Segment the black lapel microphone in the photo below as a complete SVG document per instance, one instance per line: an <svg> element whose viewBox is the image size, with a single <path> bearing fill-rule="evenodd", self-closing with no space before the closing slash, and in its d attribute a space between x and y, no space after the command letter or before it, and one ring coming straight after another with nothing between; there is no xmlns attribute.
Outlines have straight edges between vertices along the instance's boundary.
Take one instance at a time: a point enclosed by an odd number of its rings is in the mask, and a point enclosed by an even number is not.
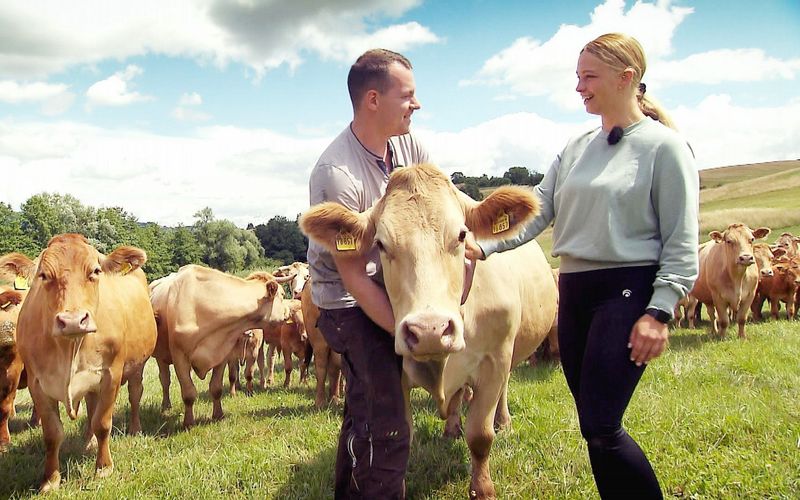
<svg viewBox="0 0 800 500"><path fill-rule="evenodd" d="M607 141L609 145L615 145L620 141L623 136L623 128L619 126L614 126L609 133L608 138L607 136Z"/></svg>

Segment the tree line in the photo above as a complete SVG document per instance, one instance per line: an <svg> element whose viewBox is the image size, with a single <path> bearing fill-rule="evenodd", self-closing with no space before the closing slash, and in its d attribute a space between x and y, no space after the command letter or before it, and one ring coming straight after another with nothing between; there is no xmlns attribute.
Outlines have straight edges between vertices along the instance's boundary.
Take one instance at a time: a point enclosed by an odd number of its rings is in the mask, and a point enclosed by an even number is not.
<svg viewBox="0 0 800 500"><path fill-rule="evenodd" d="M273 217L265 224L249 224L247 229L241 229L229 220L215 218L211 209L206 207L194 214L195 222L190 226L165 227L151 222L143 223L120 207L98 208L84 205L72 195L42 193L33 196L21 205L19 213L6 203L0 202L0 255L10 252L19 252L34 258L45 248L52 237L64 233L81 233L101 252L107 254L120 245L131 245L144 249L148 255L148 260L143 269L151 280L168 274L187 264L200 264L231 273L276 266L306 259L307 240L300 231L296 220L292 221L280 216Z"/></svg>
<svg viewBox="0 0 800 500"><path fill-rule="evenodd" d="M525 185L534 186L540 183L544 175L538 172L531 172L526 167L518 166L510 167L501 177L483 175L479 177L474 177L466 176L461 172L454 172L451 176L452 182L462 191L477 201L483 200L482 188L494 188L505 185Z"/></svg>
<svg viewBox="0 0 800 500"><path fill-rule="evenodd" d="M200 264L231 273L274 267L298 261L305 262L308 240L300 231L297 218L290 220L282 216L275 216L265 223L249 224L244 230L228 220L215 218L211 208L206 207L194 214L195 222L189 226L166 227L150 222L139 222L136 216L119 207L99 208L84 205L72 195L41 193L30 197L16 212L8 203L0 202L0 255L18 251L34 259L44 248L53 236L65 233L82 233L100 252L107 254L122 245L131 245L144 249L149 257L144 269L150 279L162 277L188 264ZM517 166L511 168L500 177L469 177L458 171L451 175L452 182L477 201L483 198L480 189L510 184L534 186L541 181L542 175Z"/></svg>

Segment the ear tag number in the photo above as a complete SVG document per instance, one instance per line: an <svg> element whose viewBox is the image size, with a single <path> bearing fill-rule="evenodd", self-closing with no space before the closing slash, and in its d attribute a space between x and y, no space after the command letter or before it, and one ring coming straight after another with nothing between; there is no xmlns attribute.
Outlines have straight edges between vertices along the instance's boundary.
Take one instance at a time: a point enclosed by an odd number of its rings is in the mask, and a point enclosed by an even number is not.
<svg viewBox="0 0 800 500"><path fill-rule="evenodd" d="M133 266L128 262L124 262L121 266L120 274L124 276L125 275L127 274L132 270Z"/></svg>
<svg viewBox="0 0 800 500"><path fill-rule="evenodd" d="M510 228L510 219L508 213L504 212L500 212L495 220L492 224L492 234L497 234L505 231Z"/></svg>
<svg viewBox="0 0 800 500"><path fill-rule="evenodd" d="M356 250L356 245L354 236L348 232L340 232L336 238L336 249L339 251L352 251Z"/></svg>
<svg viewBox="0 0 800 500"><path fill-rule="evenodd" d="M25 290L29 289L29 285L27 280L25 277L21 276L16 276L14 282L14 289L17 290Z"/></svg>

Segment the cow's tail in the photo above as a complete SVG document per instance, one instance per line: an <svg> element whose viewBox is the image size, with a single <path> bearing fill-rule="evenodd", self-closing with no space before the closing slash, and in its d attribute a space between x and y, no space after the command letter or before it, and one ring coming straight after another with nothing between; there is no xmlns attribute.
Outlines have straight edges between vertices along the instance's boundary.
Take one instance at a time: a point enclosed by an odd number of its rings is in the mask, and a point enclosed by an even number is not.
<svg viewBox="0 0 800 500"><path fill-rule="evenodd" d="M313 354L313 348L310 342L308 342L306 346L304 358L303 362L306 366L310 366L310 364Z"/></svg>

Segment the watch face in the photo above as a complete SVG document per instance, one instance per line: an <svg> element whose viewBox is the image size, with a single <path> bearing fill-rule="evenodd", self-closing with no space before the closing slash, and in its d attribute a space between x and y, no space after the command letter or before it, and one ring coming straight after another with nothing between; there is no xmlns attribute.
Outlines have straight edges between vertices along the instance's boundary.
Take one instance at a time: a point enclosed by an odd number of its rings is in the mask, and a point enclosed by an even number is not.
<svg viewBox="0 0 800 500"><path fill-rule="evenodd" d="M646 313L658 321L665 324L669 322L671 318L669 314L661 310L653 308L647 308Z"/></svg>

